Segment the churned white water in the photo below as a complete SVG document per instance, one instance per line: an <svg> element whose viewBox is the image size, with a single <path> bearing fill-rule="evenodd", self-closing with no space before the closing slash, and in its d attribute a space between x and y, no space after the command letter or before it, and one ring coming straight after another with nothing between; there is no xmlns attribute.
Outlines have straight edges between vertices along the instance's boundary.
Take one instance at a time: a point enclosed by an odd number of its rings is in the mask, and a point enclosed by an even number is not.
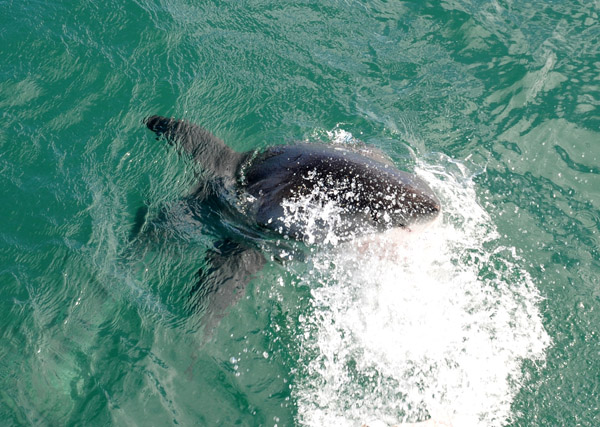
<svg viewBox="0 0 600 427"><path fill-rule="evenodd" d="M514 247L503 247L491 218L478 202L474 184L465 167L441 156L433 165L418 161L416 173L426 180L441 200L442 212L434 223L409 230L392 230L384 234L338 244L331 237L329 248L313 253L313 268L303 280L311 287L312 307L309 315L302 317L301 356L304 368L293 387L293 396L298 406L298 423L309 426L343 425L398 425L405 422L433 420L456 426L501 426L511 419L511 404L524 380L522 365L524 359L543 361L550 340L543 326L538 306L540 296ZM322 217L327 212L317 208L312 214ZM299 212L288 207L291 214Z"/></svg>

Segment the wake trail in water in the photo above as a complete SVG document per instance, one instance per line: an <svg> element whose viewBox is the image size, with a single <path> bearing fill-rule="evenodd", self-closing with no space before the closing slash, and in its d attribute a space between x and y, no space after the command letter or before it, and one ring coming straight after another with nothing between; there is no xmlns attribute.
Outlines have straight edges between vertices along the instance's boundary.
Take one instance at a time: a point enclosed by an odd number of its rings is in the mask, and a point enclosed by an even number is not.
<svg viewBox="0 0 600 427"><path fill-rule="evenodd" d="M418 160L416 171L432 188L441 200L444 211L435 222L419 229L390 231L381 235L331 246L312 255L312 267L302 281L311 288L312 308L301 319L301 367L291 394L297 403L299 424L309 426L338 425L390 425L434 419L453 425L500 426L511 420L511 403L525 380L521 363L526 359L543 361L550 340L543 326L538 306L541 297L514 248L502 246L491 218L478 203L474 184L464 165L440 156L433 165Z"/></svg>

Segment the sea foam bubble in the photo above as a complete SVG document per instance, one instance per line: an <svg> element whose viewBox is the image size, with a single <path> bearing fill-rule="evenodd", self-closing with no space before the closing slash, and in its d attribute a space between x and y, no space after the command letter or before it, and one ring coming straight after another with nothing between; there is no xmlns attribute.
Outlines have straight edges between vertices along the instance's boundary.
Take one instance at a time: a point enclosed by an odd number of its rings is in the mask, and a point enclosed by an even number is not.
<svg viewBox="0 0 600 427"><path fill-rule="evenodd" d="M490 216L479 204L473 180L465 165L440 155L433 163L417 160L415 172L429 184L441 200L443 212L433 223L339 242L333 237L328 239L330 244L312 253L312 266L301 280L311 288L311 312L301 316L300 358L303 362L291 391L298 408L298 422L303 425L397 425L401 423L434 420L450 425L504 425L511 417L511 405L524 379L522 364L524 359L543 361L550 340L543 326L538 306L540 296L514 247L503 246ZM304 204L300 210L287 206L289 214L314 215L321 222L326 211L317 207L311 211ZM320 222L304 217L305 224Z"/></svg>

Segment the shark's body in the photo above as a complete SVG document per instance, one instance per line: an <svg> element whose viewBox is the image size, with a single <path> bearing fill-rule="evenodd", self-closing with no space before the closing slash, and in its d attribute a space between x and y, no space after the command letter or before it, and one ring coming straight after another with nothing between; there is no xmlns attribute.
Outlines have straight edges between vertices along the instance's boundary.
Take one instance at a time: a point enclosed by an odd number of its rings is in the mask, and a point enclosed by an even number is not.
<svg viewBox="0 0 600 427"><path fill-rule="evenodd" d="M330 240L332 233L339 241L431 220L440 212L440 203L426 183L416 176L400 170L385 158L344 147L308 144L274 146L262 151L236 152L219 139L201 127L182 121L153 115L145 121L148 128L200 164L204 172L204 180L220 183L214 187L230 194L224 198L228 210L236 213L236 217L255 229L254 236L264 233L302 241L312 244ZM234 269L223 277L235 277L234 283L223 284L225 290L229 286L241 291L249 275L256 272L264 262L255 244L242 241L244 236L238 236L235 242L217 246L211 261L215 266L212 271L225 268ZM205 184L186 198L191 203L203 204L206 197ZM335 221L323 213L331 207Z"/></svg>
<svg viewBox="0 0 600 427"><path fill-rule="evenodd" d="M259 226L298 240L304 240L308 234L314 235L316 230L307 230L308 224L288 218L285 207L303 199L309 199L311 206L319 207L324 204L335 204L340 217L338 233L341 238L350 238L360 234L407 226L415 222L431 220L440 210L439 202L427 184L414 175L401 171L388 162L384 162L343 147L308 144L273 146L261 152L237 153L222 141L200 127L185 122L153 115L146 122L148 127L200 163L210 178L223 180L247 195L247 212Z"/></svg>

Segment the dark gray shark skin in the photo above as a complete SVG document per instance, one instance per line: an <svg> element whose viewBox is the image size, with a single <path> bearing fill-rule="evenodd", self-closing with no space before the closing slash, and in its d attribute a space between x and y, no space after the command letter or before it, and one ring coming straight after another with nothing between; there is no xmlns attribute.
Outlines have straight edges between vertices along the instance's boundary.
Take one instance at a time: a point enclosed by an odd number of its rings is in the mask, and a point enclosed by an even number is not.
<svg viewBox="0 0 600 427"><path fill-rule="evenodd" d="M272 147L257 155L247 166L241 179L245 190L255 198L256 222L263 227L271 229L299 240L305 240L308 233L319 242L323 237L313 222L310 228L301 220L294 222L289 220L283 208L285 201L294 201L309 197L313 206L318 207L326 203L332 203L339 208L335 235L343 241L361 234L399 227L405 227L414 223L431 219L437 215L440 209L439 203L431 190L424 182L415 176L345 148L308 144L297 145Z"/></svg>
<svg viewBox="0 0 600 427"><path fill-rule="evenodd" d="M151 116L145 120L147 127L168 143L200 164L206 181L218 182L213 188L228 195L211 195L232 202L228 209L236 217L233 221L244 222L248 229L254 227L253 238L263 233L311 243L321 243L327 234L319 232L319 221L308 224L300 215L295 221L286 214L286 204L309 199L311 206L318 208L328 203L337 206L338 217L334 231L341 242L364 234L384 231L391 228L404 227L434 219L440 211L440 202L426 183L416 176L398 169L390 162L378 157L346 147L306 144L272 146L262 151L236 152L205 129L185 121L159 116ZM229 235L227 244L217 244L211 261L219 260L222 266L243 266L245 262L236 262L230 258L252 259L252 266L247 266L249 277L264 263L264 257L255 255L259 248L239 236L235 237L236 243L232 243ZM187 197L190 203L205 203L207 186L204 182ZM224 276L236 276L235 287L239 292L242 272L230 272ZM221 253L218 247L229 247L226 254ZM218 272L220 266L215 266L211 271Z"/></svg>

